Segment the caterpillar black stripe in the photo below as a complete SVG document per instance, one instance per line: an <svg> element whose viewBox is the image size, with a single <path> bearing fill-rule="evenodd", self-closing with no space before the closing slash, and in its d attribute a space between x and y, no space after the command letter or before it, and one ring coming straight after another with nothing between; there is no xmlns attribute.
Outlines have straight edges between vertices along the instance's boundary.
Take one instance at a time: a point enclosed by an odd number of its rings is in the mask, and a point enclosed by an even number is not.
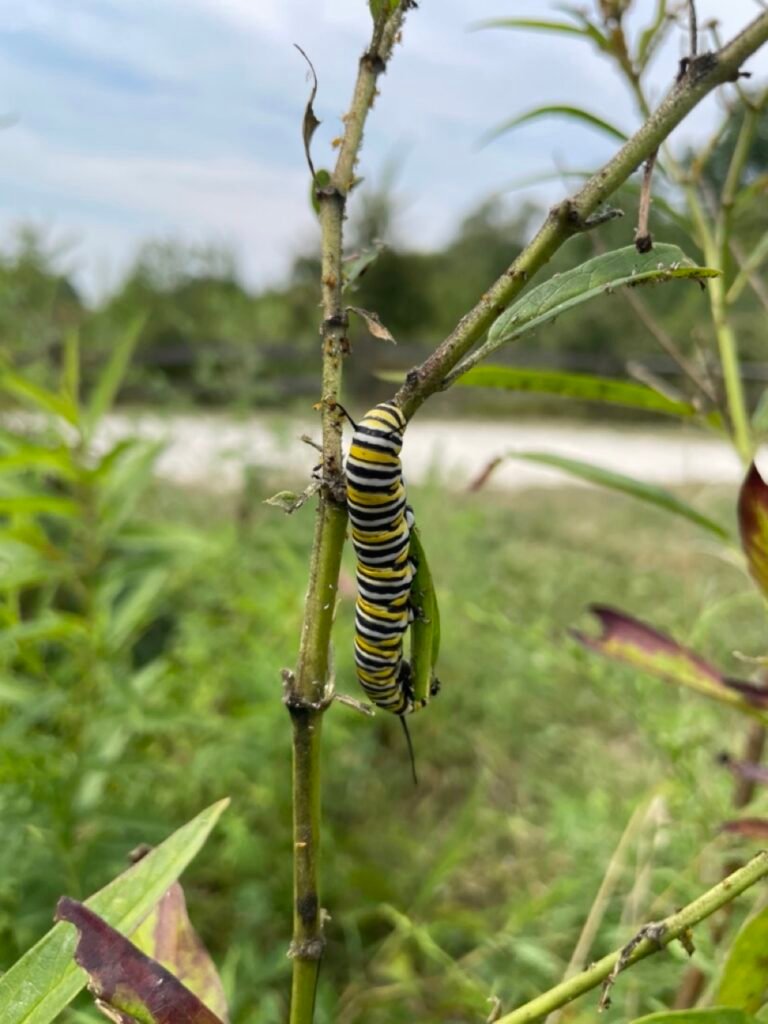
<svg viewBox="0 0 768 1024"><path fill-rule="evenodd" d="M376 706L401 716L423 707L428 701L414 698L411 668L403 656L403 637L413 618L410 596L415 567L409 555L411 531L414 521L412 510L407 504L399 456L406 424L402 411L393 404L383 403L369 411L355 427L346 466L348 507L351 524L351 538L356 552L358 596L356 606L355 658L357 677L368 697Z"/></svg>

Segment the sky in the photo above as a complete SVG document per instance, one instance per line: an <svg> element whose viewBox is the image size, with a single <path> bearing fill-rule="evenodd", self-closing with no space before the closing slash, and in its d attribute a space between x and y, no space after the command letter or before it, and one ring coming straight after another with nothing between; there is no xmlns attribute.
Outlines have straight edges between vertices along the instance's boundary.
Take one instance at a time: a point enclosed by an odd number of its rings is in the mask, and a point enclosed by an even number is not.
<svg viewBox="0 0 768 1024"><path fill-rule="evenodd" d="M315 110L322 123L312 144L315 166L328 166L370 27L367 0L28 0L6 5L0 25L0 114L8 117L0 133L0 246L7 243L16 224L35 223L65 252L65 265L89 297L97 299L117 283L144 240L171 238L232 248L245 281L257 289L281 281L295 257L317 243L317 224L308 202L309 180L301 143L301 121L309 87L304 62L292 44L299 44L311 57L320 80ZM483 147L479 141L489 128L536 105L565 102L583 106L630 132L640 123L631 101L610 65L580 40L540 33L471 30L483 18L510 16L559 17L548 3L522 0L423 0L407 19L403 40L380 84L380 95L370 116L360 172L374 187L394 165L400 213L395 232L400 243L422 249L445 243L463 217L491 194L503 194L511 204L528 197L551 202L564 187L557 181L517 190L511 187L527 177L543 178L555 168L597 166L616 146L591 128L553 120L524 126ZM726 38L761 12L756 0L698 0L700 25L715 15ZM663 95L687 46L682 30L656 57L651 80L654 97ZM719 100L709 99L675 133L677 146L703 136L716 122ZM768 52L748 63L757 83L768 82ZM636 22L650 19L657 0L636 0Z"/></svg>

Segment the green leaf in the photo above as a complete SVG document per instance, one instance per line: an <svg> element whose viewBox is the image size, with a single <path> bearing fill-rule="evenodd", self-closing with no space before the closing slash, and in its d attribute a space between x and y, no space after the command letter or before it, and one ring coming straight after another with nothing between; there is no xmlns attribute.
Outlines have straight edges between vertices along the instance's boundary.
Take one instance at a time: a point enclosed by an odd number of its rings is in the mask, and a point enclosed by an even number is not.
<svg viewBox="0 0 768 1024"><path fill-rule="evenodd" d="M609 41L595 26L583 19L581 26L565 22L540 19L518 18L501 18L487 19L469 26L473 30L480 30L492 28L526 29L537 31L544 31L556 34L574 35L592 39L603 50L609 49Z"/></svg>
<svg viewBox="0 0 768 1024"><path fill-rule="evenodd" d="M325 169L318 169L315 173L310 188L310 201L315 213L319 216L321 207L317 193L328 186L331 181L331 173Z"/></svg>
<svg viewBox="0 0 768 1024"><path fill-rule="evenodd" d="M667 0L657 0L656 10L652 21L645 30L641 33L638 45L636 64L637 68L643 68L652 52L653 45L658 41L660 31L665 26L667 11Z"/></svg>
<svg viewBox="0 0 768 1024"><path fill-rule="evenodd" d="M630 496L668 512L682 517L713 534L723 540L730 540L731 536L727 528L715 520L705 515L664 488L579 460L542 452L510 453L508 457L522 459L561 470L583 480Z"/></svg>
<svg viewBox="0 0 768 1024"><path fill-rule="evenodd" d="M685 687L765 721L764 709L768 706L768 693L751 684L729 679L695 652L679 643L671 637L621 611L603 605L591 605L589 609L599 620L602 632L594 637L577 630L571 630L571 636L585 647L612 659L619 661L678 685Z"/></svg>
<svg viewBox="0 0 768 1024"><path fill-rule="evenodd" d="M79 420L78 409L68 395L59 395L33 382L22 375L11 370L7 369L0 372L0 388L17 398L33 406L39 411L62 419L71 425L77 427Z"/></svg>
<svg viewBox="0 0 768 1024"><path fill-rule="evenodd" d="M134 318L118 339L106 365L100 374L93 391L90 395L84 417L87 436L91 436L105 414L110 410L121 386L144 324L145 318L143 314Z"/></svg>
<svg viewBox="0 0 768 1024"><path fill-rule="evenodd" d="M534 108L508 120L493 128L481 138L481 143L485 144L516 127L545 117L558 116L581 122L598 129L613 138L625 142L629 137L624 131L596 115L576 106L559 105L545 105Z"/></svg>
<svg viewBox="0 0 768 1024"><path fill-rule="evenodd" d="M755 464L752 463L740 490L737 509L737 514L742 545L750 573L765 597L768 597L768 486L762 478Z"/></svg>
<svg viewBox="0 0 768 1024"><path fill-rule="evenodd" d="M76 409L78 405L80 386L80 346L78 332L73 330L67 333L64 343L64 354L62 370L61 393L69 399Z"/></svg>
<svg viewBox="0 0 768 1024"><path fill-rule="evenodd" d="M411 587L411 601L415 616L410 629L410 661L414 697L417 702L427 703L434 692L437 684L434 669L439 654L440 640L440 619L437 598L431 573L418 528L413 526L410 536L410 553L416 567Z"/></svg>
<svg viewBox="0 0 768 1024"><path fill-rule="evenodd" d="M751 418L751 423L755 432L760 435L764 435L768 430L768 387L761 394Z"/></svg>
<svg viewBox="0 0 768 1024"><path fill-rule="evenodd" d="M704 1009L685 1010L675 1011L662 1011L635 1019L631 1024L756 1024L756 1019L751 1015L739 1009L721 1006Z"/></svg>
<svg viewBox="0 0 768 1024"><path fill-rule="evenodd" d="M698 410L690 403L673 400L642 384L633 382L584 374L532 369L524 369L499 365L485 364L474 367L455 381L457 385L468 387L496 388L517 392L531 392L557 395L585 400L618 405L685 418L697 415Z"/></svg>
<svg viewBox="0 0 768 1024"><path fill-rule="evenodd" d="M348 289L354 290L355 283L368 269L373 262L378 258L385 248L382 242L374 241L371 248L363 250L348 257L343 262L343 293Z"/></svg>
<svg viewBox="0 0 768 1024"><path fill-rule="evenodd" d="M207 809L177 831L140 861L86 901L87 905L122 933L131 933L199 851L229 801L222 800ZM70 927L60 922L0 978L0 1020L5 1024L49 1024L84 986L86 978L72 960L77 937Z"/></svg>
<svg viewBox="0 0 768 1024"><path fill-rule="evenodd" d="M600 255L564 273L555 276L528 292L499 316L489 331L489 343L496 347L551 321L566 311L618 287L663 282L675 279L701 280L719 275L719 270L697 266L677 246L659 243L648 253L640 254L634 245Z"/></svg>
<svg viewBox="0 0 768 1024"><path fill-rule="evenodd" d="M26 493L17 495L0 496L0 514L14 515L33 514L44 514L72 518L79 514L79 506L73 500L55 495Z"/></svg>
<svg viewBox="0 0 768 1024"><path fill-rule="evenodd" d="M378 22L380 17L386 18L396 10L401 0L368 0L369 8L374 22Z"/></svg>
<svg viewBox="0 0 768 1024"><path fill-rule="evenodd" d="M766 968L766 951L768 947L768 908L764 908L744 924L730 947L714 1000L720 1005L738 1007L750 1013L755 1013L762 1007L768 997L768 972Z"/></svg>

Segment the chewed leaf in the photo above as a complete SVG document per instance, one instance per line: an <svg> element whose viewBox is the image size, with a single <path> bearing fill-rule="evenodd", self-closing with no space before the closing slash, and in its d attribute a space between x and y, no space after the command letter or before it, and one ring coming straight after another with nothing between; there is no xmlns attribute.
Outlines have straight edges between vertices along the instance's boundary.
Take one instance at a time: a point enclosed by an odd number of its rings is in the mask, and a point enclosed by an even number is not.
<svg viewBox="0 0 768 1024"><path fill-rule="evenodd" d="M678 246L658 243L649 253L639 254L634 245L599 255L572 269L549 279L527 293L498 317L489 331L489 342L495 344L510 341L558 316L573 307L618 287L688 278L696 280L717 276L720 272L711 268L697 266Z"/></svg>
<svg viewBox="0 0 768 1024"><path fill-rule="evenodd" d="M222 1024L221 1020L211 1011L171 973L138 949L94 912L79 902L63 897L57 905L56 920L72 923L80 932L74 955L76 962L90 975L89 987L99 1002L117 1012L107 1015L120 1024Z"/></svg>
<svg viewBox="0 0 768 1024"><path fill-rule="evenodd" d="M364 275L373 262L380 256L384 249L383 242L374 240L371 247L349 256L343 260L343 291L349 289L354 290L354 286L357 280Z"/></svg>
<svg viewBox="0 0 768 1024"><path fill-rule="evenodd" d="M589 610L598 618L602 628L599 636L591 636L574 629L570 634L584 646L608 657L628 664L674 683L691 689L753 715L763 717L755 708L768 706L765 698L767 694L751 684L730 680L704 659L669 636L638 620L615 609L606 606L592 605Z"/></svg>
<svg viewBox="0 0 768 1024"><path fill-rule="evenodd" d="M131 936L132 942L143 952L166 968L226 1024L228 1017L227 1003L220 977L206 949L189 919L182 887L177 881L168 890L150 914Z"/></svg>
<svg viewBox="0 0 768 1024"><path fill-rule="evenodd" d="M751 575L765 596L768 597L768 486L763 479L754 463L752 463L740 491L738 503L738 520L742 543Z"/></svg>
<svg viewBox="0 0 768 1024"><path fill-rule="evenodd" d="M291 514L296 511L304 505L308 499L318 491L320 487L320 479L313 479L304 491L299 494L286 490L278 492L269 498L264 500L264 504L279 508L287 514Z"/></svg>
<svg viewBox="0 0 768 1024"><path fill-rule="evenodd" d="M392 344L396 344L395 338L381 320L377 313L353 306L348 306L346 311L354 313L363 319L371 335L379 339L391 342Z"/></svg>

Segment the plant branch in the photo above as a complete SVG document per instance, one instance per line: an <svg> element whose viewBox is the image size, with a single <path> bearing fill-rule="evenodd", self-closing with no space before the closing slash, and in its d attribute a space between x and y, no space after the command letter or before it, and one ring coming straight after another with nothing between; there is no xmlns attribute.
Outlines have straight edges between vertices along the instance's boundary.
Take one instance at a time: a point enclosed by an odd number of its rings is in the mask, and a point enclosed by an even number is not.
<svg viewBox="0 0 768 1024"><path fill-rule="evenodd" d="M376 19L369 47L360 60L350 108L344 118L345 128L334 169L327 185L317 190L321 236L322 358L322 476L309 569L309 580L296 671L284 673L285 687L284 701L290 713L293 730L293 811L294 895L293 936L289 954L293 960L290 1024L312 1024L316 988L324 942L319 883L320 811L320 750L322 717L333 695L330 675L330 643L347 517L343 491L342 430L338 402L341 387L343 358L348 349L346 313L343 304L343 227L347 198L355 183L355 170L367 117L375 97L378 78L384 71L400 31L407 0L402 0L394 10Z"/></svg>
<svg viewBox="0 0 768 1024"><path fill-rule="evenodd" d="M761 851L744 866L731 874L686 907L649 927L650 936L642 939L628 951L632 943L605 956L577 975L565 981L508 1014L499 1018L498 1024L528 1024L567 1004L577 997L597 987L609 979L618 965L625 969L654 954L674 941L686 938L688 930L730 902L737 896L768 875L768 851Z"/></svg>
<svg viewBox="0 0 768 1024"><path fill-rule="evenodd" d="M472 310L463 317L454 330L419 367L410 372L395 399L410 417L429 395L439 390L448 372L463 358L497 318L520 293L535 273L543 267L568 238L589 226L589 218L661 144L690 111L717 86L736 79L743 62L768 40L768 12L759 15L743 31L715 53L703 54L691 60L658 108L612 158L574 194L553 208L536 236L523 250L506 271L486 292Z"/></svg>

